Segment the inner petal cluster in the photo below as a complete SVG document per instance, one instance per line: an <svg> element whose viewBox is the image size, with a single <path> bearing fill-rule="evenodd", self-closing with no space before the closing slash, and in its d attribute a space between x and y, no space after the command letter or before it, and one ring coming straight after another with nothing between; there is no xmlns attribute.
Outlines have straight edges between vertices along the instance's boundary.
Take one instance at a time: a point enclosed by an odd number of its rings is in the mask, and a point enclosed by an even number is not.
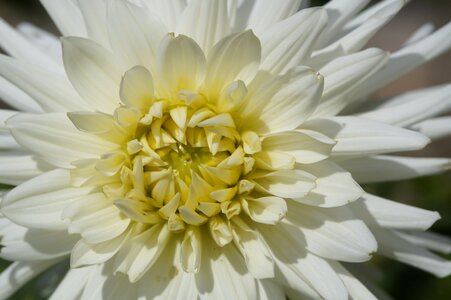
<svg viewBox="0 0 451 300"><path fill-rule="evenodd" d="M152 99L146 109L130 105L123 105L117 108L112 116L98 113L73 113L68 115L79 129L90 132L119 145L118 149L103 155L100 159L77 162L77 168L71 172L73 179L82 178L83 183L94 182L101 184L104 195L132 221L150 226L167 223L168 230L177 233L185 231L191 226L200 226L206 224L213 238L219 246L223 246L233 240L230 220L244 211L252 216L253 210L257 214L281 199L274 197L262 197L266 189L257 185L254 177L262 176L262 170L257 166L268 167L268 159L262 150L261 138L253 131L238 132L232 113L221 111L202 94L181 91L176 99ZM276 218L280 220L284 214L283 210Z"/></svg>
<svg viewBox="0 0 451 300"><path fill-rule="evenodd" d="M237 131L232 116L227 113L218 113L213 106L172 102L168 100L160 100L152 104L147 114L143 115L135 113L137 124L133 138L127 142L126 151L120 154L122 158L120 173L120 187L114 198L119 199L114 202L122 211L135 221L153 224L167 221L170 231L182 231L189 225L204 225L210 218L218 215L230 219L241 212L240 197L252 192L254 185L244 177L254 169L254 160L250 153L246 153L243 147L246 143ZM134 114L133 109L119 108L128 112L121 112L128 115ZM107 160L119 154L112 153L105 156ZM115 189L110 185L104 186L109 192Z"/></svg>

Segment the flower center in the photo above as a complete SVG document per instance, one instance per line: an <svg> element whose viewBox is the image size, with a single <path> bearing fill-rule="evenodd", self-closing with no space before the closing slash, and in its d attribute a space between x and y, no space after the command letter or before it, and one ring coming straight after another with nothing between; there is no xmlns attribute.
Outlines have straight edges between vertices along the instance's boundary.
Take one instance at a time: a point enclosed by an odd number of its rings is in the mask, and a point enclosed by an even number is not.
<svg viewBox="0 0 451 300"><path fill-rule="evenodd" d="M95 164L96 172L105 177L104 192L124 214L134 221L149 224L158 224L167 221L169 230L177 232L185 230L188 225L199 226L205 224L212 218L223 216L215 221L224 222L241 213L241 198L251 192L256 184L244 178L255 169L252 154L258 152L261 147L259 137L253 132L238 133L231 113L219 113L214 106L201 101L187 103L182 101L159 100L153 101L147 112L131 107L123 106L116 109L111 121L113 130L106 134L107 138L123 145L121 150L106 154Z"/></svg>

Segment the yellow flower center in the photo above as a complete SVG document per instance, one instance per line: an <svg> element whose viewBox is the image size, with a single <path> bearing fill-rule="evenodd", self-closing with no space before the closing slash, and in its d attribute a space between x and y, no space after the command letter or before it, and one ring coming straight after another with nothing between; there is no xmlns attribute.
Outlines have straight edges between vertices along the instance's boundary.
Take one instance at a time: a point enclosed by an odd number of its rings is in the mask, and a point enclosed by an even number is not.
<svg viewBox="0 0 451 300"><path fill-rule="evenodd" d="M111 182L103 185L103 191L123 213L136 222L151 224L168 223L168 229L175 232L184 231L189 225L200 226L211 220L209 228L213 231L242 211L241 198L252 191L256 185L244 177L255 169L255 159L251 156L261 150L260 140L256 133L250 132L238 133L231 113L221 113L212 105L206 103L201 95L196 95L197 100L190 103L183 101L155 100L146 113L132 107L118 107L110 121L112 130L107 132L106 137L111 140L122 141L122 149L105 155L95 164L95 168L103 177L110 178Z"/></svg>

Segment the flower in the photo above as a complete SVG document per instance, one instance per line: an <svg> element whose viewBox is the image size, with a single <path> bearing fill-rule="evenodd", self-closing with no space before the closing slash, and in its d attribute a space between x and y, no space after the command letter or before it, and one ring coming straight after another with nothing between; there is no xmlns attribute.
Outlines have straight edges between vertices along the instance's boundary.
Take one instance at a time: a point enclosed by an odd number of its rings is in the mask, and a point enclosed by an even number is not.
<svg viewBox="0 0 451 300"><path fill-rule="evenodd" d="M450 24L430 34L419 33L407 46L392 55L375 48L361 50L370 37L402 8L404 1L384 1L355 16L364 6L365 0L351 8L341 1L332 1L323 8L298 9L300 1L135 1L41 1L64 36L60 43L53 36L27 24L21 28L25 37L5 23L0 23L1 46L14 57L0 56L2 97L17 110L1 110L2 139L0 182L17 186L4 194L1 203L1 257L15 262L0 277L1 295L5 298L34 276L70 256L71 267L51 298L178 299L282 299L289 298L370 299L374 296L347 268L346 262L361 263L369 260L376 252L443 277L451 274L451 264L428 250L449 251L448 245L433 234L423 234L439 217L437 213L401 204L364 192L359 183L404 179L443 171L451 165L450 159L404 157L384 154L421 149L430 141L426 134L435 138L450 134L449 119L431 119L450 109L450 85L409 93L368 111L357 108L373 91L449 49Z"/></svg>

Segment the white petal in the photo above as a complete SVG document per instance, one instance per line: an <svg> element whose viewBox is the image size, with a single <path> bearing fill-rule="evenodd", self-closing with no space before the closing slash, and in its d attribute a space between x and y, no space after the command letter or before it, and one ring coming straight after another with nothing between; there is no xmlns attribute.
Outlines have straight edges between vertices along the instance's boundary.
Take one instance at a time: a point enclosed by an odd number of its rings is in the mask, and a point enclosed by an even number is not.
<svg viewBox="0 0 451 300"><path fill-rule="evenodd" d="M410 36L403 45L407 45L415 43L425 38L429 35L433 33L435 28L433 24L429 22L422 25L413 33Z"/></svg>
<svg viewBox="0 0 451 300"><path fill-rule="evenodd" d="M204 84L204 88L208 94L209 98L216 98L222 90L230 83L239 79L247 83L255 76L260 62L261 54L261 46L257 37L250 31L243 32L231 35L219 41L209 53L207 59L207 70Z"/></svg>
<svg viewBox="0 0 451 300"><path fill-rule="evenodd" d="M276 274L276 279L286 281L291 287L297 290L301 288L296 282L305 281L324 299L347 299L347 292L342 282L326 260L320 258L309 252L305 249L305 245L300 245L295 242L291 236L287 234L286 230L290 231L290 227L282 225L272 228L259 228L268 243L274 257L277 266L280 270L281 274ZM293 277L298 278L295 282L291 281ZM299 231L293 233L299 235Z"/></svg>
<svg viewBox="0 0 451 300"><path fill-rule="evenodd" d="M55 260L51 260L49 261L27 262L15 262L10 265L4 270L0 273L0 299L7 299L11 296L24 285L29 281L46 269L55 264Z"/></svg>
<svg viewBox="0 0 451 300"><path fill-rule="evenodd" d="M304 236L307 249L315 254L330 259L351 262L361 262L369 260L377 248L377 243L374 237L363 221L357 218L351 210L345 206L333 208L320 208L307 206L289 201L288 204L289 209L285 220L288 220L300 228Z"/></svg>
<svg viewBox="0 0 451 300"><path fill-rule="evenodd" d="M197 0L188 1L188 4L180 18L177 28L177 32L184 34L194 39L204 51L205 53L209 53L212 47L219 41L231 33L227 11L227 1L213 0L209 1Z"/></svg>
<svg viewBox="0 0 451 300"><path fill-rule="evenodd" d="M430 88L417 90L412 92L408 92L392 99L383 104L381 107L366 113L361 114L360 117L376 120L404 127L409 126L413 124L450 111L451 109L451 85L445 85Z"/></svg>
<svg viewBox="0 0 451 300"><path fill-rule="evenodd" d="M42 51L61 66L62 66L62 52L60 40L53 34L30 23L24 22L17 25L18 30L36 45Z"/></svg>
<svg viewBox="0 0 451 300"><path fill-rule="evenodd" d="M72 250L71 254L70 261L71 268L76 268L87 265L92 265L105 263L107 261L117 253L121 247L127 240L129 235L129 231L125 231L123 234L111 240L104 242L96 244L88 244L82 239L79 240Z"/></svg>
<svg viewBox="0 0 451 300"><path fill-rule="evenodd" d="M420 158L412 157L390 156L373 156L375 157L361 158L345 161L340 163L344 168L351 172L354 178L358 183L379 182L401 180L413 178L440 173L445 171L451 168L451 160L444 158Z"/></svg>
<svg viewBox="0 0 451 300"><path fill-rule="evenodd" d="M277 2L269 0L255 0L247 22L247 27L255 31L259 35L275 24L281 21L295 13L298 9L300 5L301 0L278 0ZM239 8L240 10L243 8Z"/></svg>
<svg viewBox="0 0 451 300"><path fill-rule="evenodd" d="M358 299L377 300L376 296L371 293L363 284L348 271L339 263L331 263L332 268L335 270L346 287L350 297L353 299Z"/></svg>
<svg viewBox="0 0 451 300"><path fill-rule="evenodd" d="M386 65L369 80L359 86L354 92L352 97L356 99L370 94L389 83L392 82L419 66L446 52L451 46L451 40L447 38L451 33L451 23L449 23L436 31L434 33L419 41L401 49L391 55Z"/></svg>
<svg viewBox="0 0 451 300"><path fill-rule="evenodd" d="M315 187L315 176L301 170L281 170L275 172L259 174L253 174L252 179L257 184L256 188L260 190L279 197L297 198L305 195Z"/></svg>
<svg viewBox="0 0 451 300"><path fill-rule="evenodd" d="M268 30L264 31L261 37L262 47L262 61L260 69L268 71L273 74L284 73L293 67L300 65L304 65L311 52L317 37L321 32L327 23L327 15L323 9L316 8L302 10L289 18L278 23Z"/></svg>
<svg viewBox="0 0 451 300"><path fill-rule="evenodd" d="M382 227L386 228L420 230L426 230L432 226L441 217L438 213L392 201L369 194L365 194L360 201L353 203L351 207L359 217L364 219L367 224L377 224Z"/></svg>
<svg viewBox="0 0 451 300"><path fill-rule="evenodd" d="M30 112L41 112L42 109L37 102L33 99L20 88L5 79L4 77L0 76L0 98L4 102L13 108L23 111Z"/></svg>
<svg viewBox="0 0 451 300"><path fill-rule="evenodd" d="M264 280L259 280L257 281L259 288L259 296L261 300L286 300L286 297L284 289L282 285L280 285L273 280L271 279L262 279Z"/></svg>
<svg viewBox="0 0 451 300"><path fill-rule="evenodd" d="M8 120L7 125L10 129L12 134L18 143L34 152L38 154L45 160L54 165L69 168L71 168L71 162L81 159L88 158L95 158L115 148L113 144L102 140L92 135L78 131L65 114L61 113L53 113L44 115L18 114Z"/></svg>
<svg viewBox="0 0 451 300"><path fill-rule="evenodd" d="M369 0L361 0L357 1L349 0L332 0L327 3L324 6L328 14L328 24L326 28L317 43L317 48L323 47L323 46L337 38L345 23L350 19L371 1Z"/></svg>
<svg viewBox="0 0 451 300"><path fill-rule="evenodd" d="M98 44L86 39L71 37L62 38L63 50L63 57L66 73L73 86L84 99L98 110L103 112L110 113L114 110L119 102L119 89L121 77L124 68L119 65L118 59L113 56L110 52Z"/></svg>
<svg viewBox="0 0 451 300"><path fill-rule="evenodd" d="M46 173L45 173L22 184L10 191L4 198L1 205L1 210L3 214L16 223L27 227L54 230L67 229L68 222L63 221L61 217L61 213L64 208L78 198L87 195L91 189L83 188L77 188L71 187L69 172L65 170L57 169Z"/></svg>
<svg viewBox="0 0 451 300"><path fill-rule="evenodd" d="M148 0L146 1L142 1L144 6L148 9L149 12L153 13L161 19L165 23L167 28L168 28L169 32L174 32L180 19L182 14L185 9L187 4L185 0L159 1L161 0Z"/></svg>
<svg viewBox="0 0 451 300"><path fill-rule="evenodd" d="M158 50L158 61L157 65L160 77L162 78L158 78L167 89L168 91L168 97L173 97L174 99L181 90L189 90L193 91L197 90L205 75L205 70L206 60L204 54L195 41L188 37L183 35L175 37L171 34L167 34L163 39Z"/></svg>
<svg viewBox="0 0 451 300"><path fill-rule="evenodd" d="M242 206L244 211L249 215L251 219L257 222L267 224L275 224L279 222L285 215L287 211L287 206L285 200L281 198L277 197L260 197L262 198L252 199L248 198L242 200Z"/></svg>
<svg viewBox="0 0 451 300"><path fill-rule="evenodd" d="M109 44L107 30L107 4L106 6L107 1L103 0L98 1L84 0L78 0L78 4L79 8L82 13L86 30L87 36L91 39L101 44L106 47L109 47Z"/></svg>
<svg viewBox="0 0 451 300"><path fill-rule="evenodd" d="M4 55L0 55L0 74L5 78L21 89L33 98L44 111L62 111L86 109L91 109L91 106L81 99L64 76L53 72L42 69L31 64L20 61Z"/></svg>
<svg viewBox="0 0 451 300"><path fill-rule="evenodd" d="M23 182L41 174L54 168L52 166L41 159L31 155L15 151L14 153L2 152L0 156L0 182L6 184L14 185L18 185Z"/></svg>
<svg viewBox="0 0 451 300"><path fill-rule="evenodd" d="M431 273L439 277L445 277L451 275L451 262L436 255L422 247L413 244L401 238L394 232L385 229L372 227L372 231L378 240L380 246L378 252L383 255L423 270Z"/></svg>
<svg viewBox="0 0 451 300"><path fill-rule="evenodd" d="M65 36L79 36L83 37L86 36L86 29L84 25L82 14L77 6L74 1L68 0L61 0L57 1L51 0L40 0L41 4L43 5L47 12L53 20L56 25L61 33Z"/></svg>
<svg viewBox="0 0 451 300"><path fill-rule="evenodd" d="M157 56L157 51L158 45L163 37L167 32L165 25L153 14L127 1L119 0L108 1L108 17L107 21L109 37L113 50L118 57L122 59L127 69L140 64L150 70L152 74L155 74L156 68L155 64Z"/></svg>
<svg viewBox="0 0 451 300"><path fill-rule="evenodd" d="M451 238L440 234L428 231L424 232L416 231L412 231L406 232L398 231L397 234L406 240L414 244L428 249L434 251L444 254L451 254Z"/></svg>
<svg viewBox="0 0 451 300"><path fill-rule="evenodd" d="M336 117L328 119L314 119L303 124L302 128L310 129L318 131L333 139L337 142L332 151L332 156L346 159L377 154L395 152L408 151L422 149L429 142L428 138L416 132L361 118L351 117Z"/></svg>
<svg viewBox="0 0 451 300"><path fill-rule="evenodd" d="M128 106L133 106L145 111L149 109L152 100L154 95L154 84L152 76L148 70L144 67L140 66L136 66L126 72L123 77L121 82L120 91L120 97L123 102Z"/></svg>
<svg viewBox="0 0 451 300"><path fill-rule="evenodd" d="M258 232L252 229L239 217L235 217L232 221L232 232L235 244L242 254L243 255L250 273L257 279L272 278L274 277L274 264L273 259L269 251L268 247L263 240Z"/></svg>
<svg viewBox="0 0 451 300"><path fill-rule="evenodd" d="M87 195L73 202L63 210L62 217L70 219L70 224L68 228L68 233L79 233L87 243L98 243L110 240L119 236L126 230L131 220L125 217L124 217L118 208L102 193L96 193Z"/></svg>
<svg viewBox="0 0 451 300"><path fill-rule="evenodd" d="M142 278L147 271L152 267L166 248L171 236L166 224L158 224L153 226L149 229L132 238L128 246L128 247L120 249L115 261L116 269L128 275L130 281L135 282Z"/></svg>
<svg viewBox="0 0 451 300"><path fill-rule="evenodd" d="M308 164L317 162L326 159L330 154L332 149L336 142L321 133L309 130L304 131L290 131L273 134L265 137L262 142L263 149L267 151L281 151L289 154L295 157L297 163L301 163Z"/></svg>
<svg viewBox="0 0 451 300"><path fill-rule="evenodd" d="M46 70L59 72L63 71L60 65L55 62L48 54L37 47L29 40L1 19L0 20L0 46L8 54L21 60L29 63L36 64Z"/></svg>
<svg viewBox="0 0 451 300"><path fill-rule="evenodd" d="M263 82L254 81L249 90L255 89L248 93L247 99L245 99L240 116L245 120L239 127L243 130L251 130L260 134L280 132L294 129L310 116L317 106L323 90L323 77L308 67L296 67L284 75L271 77ZM252 86L258 85L257 89Z"/></svg>
<svg viewBox="0 0 451 300"><path fill-rule="evenodd" d="M63 299L72 300L76 300L80 299L82 293L88 280L90 279L91 274L98 266L91 266L87 267L74 269L70 269L67 273L51 296L49 300L58 300Z"/></svg>
<svg viewBox="0 0 451 300"><path fill-rule="evenodd" d="M335 115L339 112L354 99L348 95L353 95L355 89L365 82L376 72L386 64L387 60L387 53L381 50L375 48L371 48L366 50L345 56L340 57L332 61L320 69L319 73L324 76L324 89L321 101L312 116L319 117L330 116Z"/></svg>
<svg viewBox="0 0 451 300"><path fill-rule="evenodd" d="M221 248L216 247L211 239L207 239L206 243L203 243L203 251L209 254L203 256L201 272L196 277L196 283L200 299L219 299L223 300L230 299L257 299L259 292L255 281L244 261L243 257L240 253L237 248L232 245L228 245ZM181 300L187 299L186 297L179 299Z"/></svg>
<svg viewBox="0 0 451 300"><path fill-rule="evenodd" d="M360 198L364 192L360 186L354 181L350 173L347 172L336 164L327 160L326 160L313 164L298 166L297 167L305 171L310 173L316 177L316 187L303 197L292 199L298 202L309 205L324 207L333 207L345 205Z"/></svg>
<svg viewBox="0 0 451 300"><path fill-rule="evenodd" d="M345 36L338 35L339 39L326 47L313 53L312 58L309 62L309 65L314 66L322 66L329 61L336 57L352 53L360 50L378 31L382 27L394 17L396 13L400 10L405 3L403 0L389 0L384 2L389 4L376 10L370 15L369 15L367 20L355 28L345 29Z"/></svg>
<svg viewBox="0 0 451 300"><path fill-rule="evenodd" d="M1 244L2 248L0 252L0 257L7 260L18 261L37 261L63 257L69 254L72 248L79 238L78 236L70 235L65 231L52 231L36 229L28 229L11 223L7 228L1 230L2 238Z"/></svg>
<svg viewBox="0 0 451 300"><path fill-rule="evenodd" d="M451 135L451 117L443 117L439 118L435 118L424 121L413 125L412 128L420 132L428 137L433 140L441 139L447 137Z"/></svg>

